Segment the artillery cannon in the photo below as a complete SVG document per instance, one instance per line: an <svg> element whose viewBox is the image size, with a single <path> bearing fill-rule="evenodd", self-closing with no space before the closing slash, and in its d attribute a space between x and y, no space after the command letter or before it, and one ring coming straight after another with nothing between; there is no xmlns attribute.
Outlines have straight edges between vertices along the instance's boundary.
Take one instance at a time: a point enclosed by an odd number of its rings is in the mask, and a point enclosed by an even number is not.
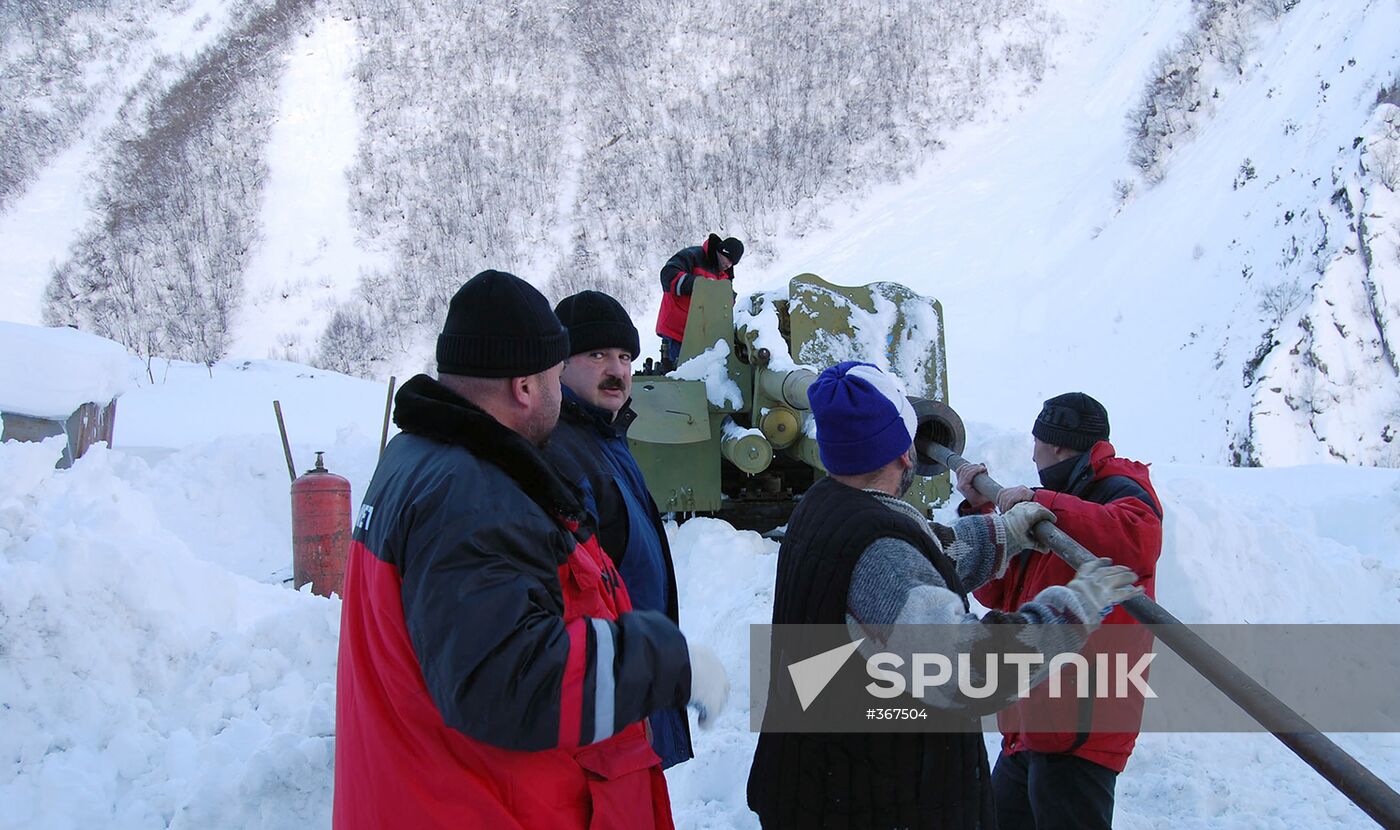
<svg viewBox="0 0 1400 830"><path fill-rule="evenodd" d="M885 282L856 287L834 286L809 273L792 278L786 291L755 294L738 304L730 281L697 280L677 370L667 375L641 375L634 380L632 405L639 415L629 434L630 445L660 511L682 514L706 513L720 516L739 527L767 530L785 523L799 496L824 473L806 391L821 369L844 360L868 360L901 377L922 423L962 424L946 405L947 385L941 306L901 285ZM952 490L945 468L921 453L917 471L925 478L917 482L906 498L925 512L947 500ZM947 446L963 447L961 434L940 434Z"/></svg>
<svg viewBox="0 0 1400 830"><path fill-rule="evenodd" d="M806 392L820 369L847 359L867 360L899 375L910 392L919 426L915 437L918 481L905 498L924 510L942 503L951 495L948 468L961 466L967 433L959 416L948 405L940 305L891 282L856 288L837 287L807 273L791 280L787 297L755 295L736 313L729 281L697 280L678 370L667 376L642 375L633 382L633 405L639 414L628 438L653 496L662 512L713 512L739 526L765 530L785 523L798 497L823 473ZM1123 603L1134 619L1154 625L1153 634L1383 827L1400 827L1400 794L1150 598L1138 596ZM1041 522L1032 530L1040 545L1076 567L1096 555L1112 555L1112 551L1089 551L1050 522ZM985 498L994 499L1002 488L984 472L972 484Z"/></svg>

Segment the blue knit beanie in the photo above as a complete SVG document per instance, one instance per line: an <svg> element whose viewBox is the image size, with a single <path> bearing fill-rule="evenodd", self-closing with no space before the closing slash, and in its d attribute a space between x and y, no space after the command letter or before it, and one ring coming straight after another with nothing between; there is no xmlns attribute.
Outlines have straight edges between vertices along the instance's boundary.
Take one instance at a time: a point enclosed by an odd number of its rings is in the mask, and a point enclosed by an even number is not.
<svg viewBox="0 0 1400 830"><path fill-rule="evenodd" d="M821 460L829 473L840 475L859 475L873 471L908 452L916 432L917 421L900 380L871 364L849 360L824 370L808 389L808 396L817 427L817 438Z"/></svg>

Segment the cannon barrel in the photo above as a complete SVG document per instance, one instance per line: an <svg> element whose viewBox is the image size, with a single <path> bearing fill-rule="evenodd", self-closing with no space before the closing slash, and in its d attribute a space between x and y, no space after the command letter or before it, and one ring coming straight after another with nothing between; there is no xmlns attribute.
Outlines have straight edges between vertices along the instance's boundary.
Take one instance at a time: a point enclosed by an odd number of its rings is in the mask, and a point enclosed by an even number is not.
<svg viewBox="0 0 1400 830"><path fill-rule="evenodd" d="M776 450L787 449L802 436L800 413L786 406L765 407L758 423L758 427Z"/></svg>
<svg viewBox="0 0 1400 830"><path fill-rule="evenodd" d="M795 369L787 371L774 371L765 369L758 374L757 382L764 395L797 410L806 411L810 409L807 392L817 375L808 369Z"/></svg>
<svg viewBox="0 0 1400 830"><path fill-rule="evenodd" d="M825 470L820 458L819 447L816 440L804 435L791 446L784 450L785 454L815 469Z"/></svg>

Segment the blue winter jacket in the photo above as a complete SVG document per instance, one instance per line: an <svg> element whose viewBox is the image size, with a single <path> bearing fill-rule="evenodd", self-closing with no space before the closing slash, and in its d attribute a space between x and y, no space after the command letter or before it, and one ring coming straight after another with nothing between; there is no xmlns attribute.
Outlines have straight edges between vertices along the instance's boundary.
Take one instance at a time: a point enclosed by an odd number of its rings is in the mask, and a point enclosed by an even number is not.
<svg viewBox="0 0 1400 830"><path fill-rule="evenodd" d="M607 411L585 402L565 385L560 421L544 452L566 478L583 489L585 508L598 519L600 540L605 552L615 560L635 609L663 611L672 621L678 622L678 602L673 562L658 511L628 445L626 431L637 415L626 405L613 419ZM666 709L650 716L653 746L666 768L693 757L688 722L684 709Z"/></svg>

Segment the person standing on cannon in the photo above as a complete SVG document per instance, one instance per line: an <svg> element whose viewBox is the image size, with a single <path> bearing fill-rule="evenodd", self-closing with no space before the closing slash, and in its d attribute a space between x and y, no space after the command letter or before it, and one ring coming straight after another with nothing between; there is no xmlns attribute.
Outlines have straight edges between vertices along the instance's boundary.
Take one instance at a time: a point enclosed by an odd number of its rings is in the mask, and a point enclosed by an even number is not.
<svg viewBox="0 0 1400 830"><path fill-rule="evenodd" d="M674 369L678 361L688 318L693 287L696 279L711 279L734 280L734 268L743 256L744 244L734 237L722 239L712 232L702 244L685 248L674 254L661 269L660 278L663 296L656 324L656 332L662 339L662 372Z"/></svg>

